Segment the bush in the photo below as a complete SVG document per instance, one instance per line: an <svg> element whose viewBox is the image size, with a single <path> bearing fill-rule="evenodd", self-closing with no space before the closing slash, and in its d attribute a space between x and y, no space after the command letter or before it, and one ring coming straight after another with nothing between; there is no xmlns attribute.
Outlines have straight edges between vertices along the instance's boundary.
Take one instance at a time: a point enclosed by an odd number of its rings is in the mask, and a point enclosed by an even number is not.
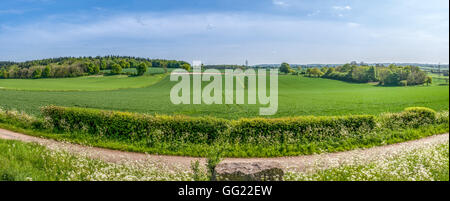
<svg viewBox="0 0 450 201"><path fill-rule="evenodd" d="M114 63L113 65L112 63L111 69L111 73L114 74L120 74L122 71L122 67L118 64Z"/></svg>
<svg viewBox="0 0 450 201"><path fill-rule="evenodd" d="M209 117L164 116L154 116L142 114L137 114L125 112L104 111L92 109L78 108L67 108L54 106L42 107L42 113L50 122L56 130L65 131L84 131L93 134L104 135L117 138L128 138L137 139L148 138L160 141L166 141L181 140L185 142L190 142L197 143L214 141L220 134L228 129L228 120Z"/></svg>
<svg viewBox="0 0 450 201"><path fill-rule="evenodd" d="M39 119L22 112L19 112L15 110L2 110L0 107L0 123L3 123L18 126L22 128L42 129L44 127L43 122L43 121Z"/></svg>
<svg viewBox="0 0 450 201"><path fill-rule="evenodd" d="M198 117L151 115L80 108L71 108L52 106L42 108L43 115L40 119L18 112L0 110L0 123L11 124L16 127L28 129L39 129L57 138L68 139L78 143L80 139L90 145L132 151L162 154L197 156L209 156L213 153L219 153L229 157L263 157L286 156L340 151L406 141L441 133L448 132L449 115L447 111L437 113L427 108L407 108L404 112L384 114L378 116L362 115L330 117L321 117L307 116L270 119L262 118L247 118L236 120L228 120L211 117ZM60 133L66 134L60 137Z"/></svg>
<svg viewBox="0 0 450 201"><path fill-rule="evenodd" d="M302 117L271 119L258 118L250 119L228 120L211 117L163 116L156 116L123 112L101 111L101 110L78 108L69 108L53 106L42 107L43 115L56 130L63 131L83 131L93 134L110 136L116 138L126 138L139 139L148 138L160 141L168 141L179 140L183 142L204 143L209 143L219 140L225 140L231 142L249 142L265 138L275 141L287 142L291 138L305 137L309 139L333 136L340 136L354 132L372 130L376 126L375 117L366 115L362 116L332 117Z"/></svg>
<svg viewBox="0 0 450 201"><path fill-rule="evenodd" d="M399 113L388 113L381 115L379 120L382 127L386 127L392 129L410 127L416 128L420 126L436 123L440 123L437 120L437 113L433 110L428 108L422 107L409 107L411 108L406 108L403 112Z"/></svg>
<svg viewBox="0 0 450 201"><path fill-rule="evenodd" d="M147 70L147 66L145 62L144 64L143 62L136 66L137 74L139 76L144 75Z"/></svg>
<svg viewBox="0 0 450 201"><path fill-rule="evenodd" d="M243 119L233 121L233 125L230 134L232 139L239 139L239 141L251 141L251 138L265 138L274 141L286 143L292 138L305 138L309 140L332 137L340 137L347 134L362 131L368 132L374 128L376 124L374 116L366 115L359 116L326 117L317 117L311 116L268 119L263 118Z"/></svg>

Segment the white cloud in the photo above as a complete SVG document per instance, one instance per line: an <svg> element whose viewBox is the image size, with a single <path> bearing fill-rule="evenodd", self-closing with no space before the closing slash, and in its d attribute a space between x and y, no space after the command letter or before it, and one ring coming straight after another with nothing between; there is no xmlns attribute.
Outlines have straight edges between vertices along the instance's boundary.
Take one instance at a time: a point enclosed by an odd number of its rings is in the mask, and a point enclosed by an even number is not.
<svg viewBox="0 0 450 201"><path fill-rule="evenodd" d="M279 0L272 0L272 3L277 6L280 6L285 7L289 5L289 4L286 3L286 2Z"/></svg>
<svg viewBox="0 0 450 201"><path fill-rule="evenodd" d="M343 11L346 10L351 10L352 8L351 7L347 5L348 6L333 6L332 8L335 10Z"/></svg>

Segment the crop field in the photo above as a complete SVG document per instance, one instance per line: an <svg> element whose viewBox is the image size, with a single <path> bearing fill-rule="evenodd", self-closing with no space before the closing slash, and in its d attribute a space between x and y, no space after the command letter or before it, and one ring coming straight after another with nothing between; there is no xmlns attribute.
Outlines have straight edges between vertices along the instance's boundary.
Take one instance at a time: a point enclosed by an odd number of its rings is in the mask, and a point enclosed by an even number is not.
<svg viewBox="0 0 450 201"><path fill-rule="evenodd" d="M259 109L263 105L236 104L228 105L224 104L176 105L172 104L169 97L171 88L177 83L170 81L169 77L161 74L138 77L128 77L116 76L26 80L0 80L0 107L7 109L14 109L37 115L41 106L52 105L81 107L155 114L179 114L191 116L212 116L230 119L237 119L241 117L255 117L259 115ZM448 110L449 106L449 87L436 85L430 86L396 87L385 87L368 84L358 84L326 79L287 75L281 75L279 79L279 101L278 112L273 117L316 115L322 116L356 114L378 114L386 112L398 112L407 107L421 106L431 108L437 111Z"/></svg>
<svg viewBox="0 0 450 201"><path fill-rule="evenodd" d="M0 89L35 91L91 91L112 90L132 88L140 88L148 86L160 81L163 76L162 74L154 75L150 73L145 76L133 76L121 75L105 76L101 75L95 76L88 76L72 78L37 79L0 79Z"/></svg>

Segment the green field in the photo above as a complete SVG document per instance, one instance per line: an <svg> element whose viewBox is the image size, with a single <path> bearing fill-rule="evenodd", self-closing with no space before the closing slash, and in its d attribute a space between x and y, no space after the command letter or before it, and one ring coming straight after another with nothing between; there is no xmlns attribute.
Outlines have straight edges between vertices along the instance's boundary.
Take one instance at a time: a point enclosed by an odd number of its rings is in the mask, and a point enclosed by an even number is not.
<svg viewBox="0 0 450 201"><path fill-rule="evenodd" d="M149 75L160 74L166 73L165 72L164 68L158 67L149 67L145 73L145 75ZM126 68L122 70L122 73L137 73L137 70L134 68ZM110 73L110 70L103 70L100 72L106 73ZM167 71L170 72L174 70L174 68L167 68Z"/></svg>
<svg viewBox="0 0 450 201"><path fill-rule="evenodd" d="M449 181L449 142L420 149L415 149L398 153L393 156L387 155L381 155L378 160L369 163L363 158L356 159L349 164L339 166L327 169L321 170L311 173L288 173L285 177L286 180L301 181Z"/></svg>
<svg viewBox="0 0 450 201"><path fill-rule="evenodd" d="M163 75L148 76L129 76L125 75L103 76L102 75L71 78L41 79L0 79L0 89L14 90L39 91L97 91L112 90L132 88L140 88L149 86L159 81L163 78Z"/></svg>
<svg viewBox="0 0 450 201"><path fill-rule="evenodd" d="M449 85L449 78L450 77L441 75L434 73L428 73L428 76L431 76L433 80L432 86L433 85L438 85L436 86L443 85Z"/></svg>
<svg viewBox="0 0 450 201"><path fill-rule="evenodd" d="M61 151L50 150L40 145L9 140L0 139L0 181L144 181L176 181L178 180L189 181L194 179L192 173L181 170L168 170L163 168L158 164L150 162L143 162L139 165L134 163L116 164L88 158L84 156L71 154Z"/></svg>
<svg viewBox="0 0 450 201"><path fill-rule="evenodd" d="M49 105L71 106L146 113L155 114L181 114L193 116L213 116L234 119L241 117L253 117L258 116L260 105L204 105L176 105L172 104L169 97L170 91L175 82L171 82L168 76L159 81L161 74L152 76L122 78L118 77L89 77L33 80L0 80L0 86L7 84L11 87L15 86L22 90L14 90L0 89L0 107L7 109L14 109L33 114L39 114L39 107ZM398 112L407 107L416 106L428 107L438 111L449 109L449 86L380 87L369 84L358 84L326 79L287 75L280 75L279 80L279 105L277 114L271 117L310 115L325 115L366 114L377 114L385 112ZM82 90L84 91L54 91L59 90ZM126 88L128 89L110 90L115 88ZM92 91L103 89L106 91Z"/></svg>

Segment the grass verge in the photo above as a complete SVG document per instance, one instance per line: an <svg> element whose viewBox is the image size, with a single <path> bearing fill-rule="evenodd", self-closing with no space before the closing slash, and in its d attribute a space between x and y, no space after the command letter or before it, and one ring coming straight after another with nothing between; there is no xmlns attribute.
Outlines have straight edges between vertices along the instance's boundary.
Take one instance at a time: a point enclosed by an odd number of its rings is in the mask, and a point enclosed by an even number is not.
<svg viewBox="0 0 450 201"><path fill-rule="evenodd" d="M51 150L39 145L31 143L25 143L17 141L0 139L0 181L148 181L177 181L175 180L187 181L194 180L193 174L189 171L178 169L169 169L159 164L149 162L133 163L129 162L119 163L109 163L99 160L90 159L87 156L70 154L63 151Z"/></svg>
<svg viewBox="0 0 450 201"><path fill-rule="evenodd" d="M405 151L392 156L380 156L375 160L368 163L364 158L356 159L350 164L343 165L310 173L297 173L291 172L285 175L285 180L304 181L449 181L449 143L435 145L425 148L417 148L409 151Z"/></svg>

